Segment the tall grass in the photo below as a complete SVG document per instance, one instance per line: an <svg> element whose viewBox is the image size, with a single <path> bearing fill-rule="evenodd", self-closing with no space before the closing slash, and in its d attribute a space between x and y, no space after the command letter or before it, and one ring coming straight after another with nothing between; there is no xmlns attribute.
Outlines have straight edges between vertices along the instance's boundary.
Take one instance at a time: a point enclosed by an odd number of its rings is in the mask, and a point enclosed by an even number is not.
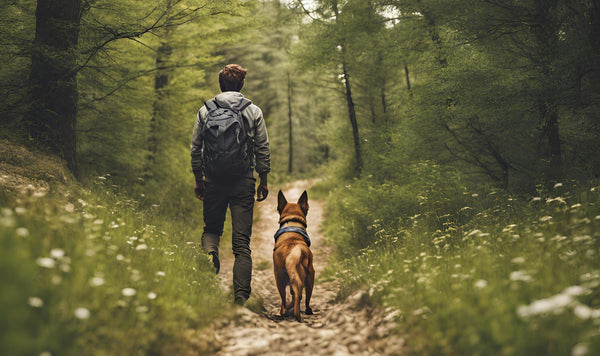
<svg viewBox="0 0 600 356"><path fill-rule="evenodd" d="M204 253L200 253L199 238L194 229L149 208L141 209L137 202L119 195L106 177L98 177L91 191L68 189L69 195L34 193L17 198L6 195L0 202L0 355L149 355L199 354L210 351L210 342L195 339L191 330L201 329L225 310L225 303L214 272Z"/></svg>
<svg viewBox="0 0 600 356"><path fill-rule="evenodd" d="M398 332L405 335L409 354L428 355L592 355L600 353L600 208L600 186L593 185L557 184L551 192L529 197L516 197L491 189L472 190L456 176L438 170L435 165L425 163L413 168L414 178L411 183L403 186L388 182L381 184L369 179L356 180L330 196L331 201L327 224L328 235L341 251L335 272L344 284L340 294L342 298L357 289L363 289L370 303L397 309Z"/></svg>

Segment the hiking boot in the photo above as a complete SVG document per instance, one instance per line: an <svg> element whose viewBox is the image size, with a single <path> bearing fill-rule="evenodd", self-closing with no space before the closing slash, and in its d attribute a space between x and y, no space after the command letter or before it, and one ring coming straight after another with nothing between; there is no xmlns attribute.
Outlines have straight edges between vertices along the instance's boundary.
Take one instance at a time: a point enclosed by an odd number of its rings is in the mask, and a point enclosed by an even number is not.
<svg viewBox="0 0 600 356"><path fill-rule="evenodd" d="M243 306L245 303L247 299L239 296L237 297L235 297L234 304L236 305Z"/></svg>
<svg viewBox="0 0 600 356"><path fill-rule="evenodd" d="M220 269L220 263L219 259L218 254L217 252L210 252L209 255L212 255L212 262L215 268L216 274L218 274Z"/></svg>

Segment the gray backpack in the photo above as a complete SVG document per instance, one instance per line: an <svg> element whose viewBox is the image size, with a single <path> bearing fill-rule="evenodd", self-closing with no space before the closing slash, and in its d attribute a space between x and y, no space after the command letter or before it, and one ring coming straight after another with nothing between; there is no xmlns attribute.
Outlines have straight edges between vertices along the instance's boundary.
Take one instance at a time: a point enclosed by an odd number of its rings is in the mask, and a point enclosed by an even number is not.
<svg viewBox="0 0 600 356"><path fill-rule="evenodd" d="M205 103L207 110L207 120L201 133L204 143L204 149L203 153L205 170L206 175L212 178L223 179L239 176L244 176L251 168L251 148L247 124L241 113L244 108L251 104L250 102L239 110L225 107L219 107L215 100L211 99Z"/></svg>

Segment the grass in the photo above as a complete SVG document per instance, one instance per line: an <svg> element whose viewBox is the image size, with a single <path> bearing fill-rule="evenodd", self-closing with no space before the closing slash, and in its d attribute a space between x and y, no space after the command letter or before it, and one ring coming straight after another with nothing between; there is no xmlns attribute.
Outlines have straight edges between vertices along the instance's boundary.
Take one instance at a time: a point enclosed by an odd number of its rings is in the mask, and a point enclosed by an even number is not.
<svg viewBox="0 0 600 356"><path fill-rule="evenodd" d="M343 283L339 298L344 298L354 290L364 289L369 297L369 303L398 310L398 333L405 335L409 355L592 355L600 353L600 211L600 187L592 185L585 187L564 187L559 184L549 194L536 197L514 197L495 191L471 192L463 187L450 199L452 192L410 188L411 196L403 196L404 187L395 187L396 191L380 191L368 182L353 182L354 187L344 188L332 196L326 229L341 253L338 257L337 276ZM412 195L420 196L416 205L402 204L412 199ZM376 212L394 206L390 216ZM365 200L365 206L376 207L365 210L355 204ZM435 184L447 184L438 180Z"/></svg>
<svg viewBox="0 0 600 356"><path fill-rule="evenodd" d="M0 187L0 325L0 355L158 355L210 353L216 347L203 330L212 320L231 308L223 296L211 265L200 250L199 231L152 208L141 208L138 202L120 194L107 177L97 177L93 186L85 190L71 180L49 181L44 177L29 177L26 171L11 172L3 165L3 183ZM15 187L23 186L22 181L31 185L15 192ZM12 183L5 180L13 176Z"/></svg>

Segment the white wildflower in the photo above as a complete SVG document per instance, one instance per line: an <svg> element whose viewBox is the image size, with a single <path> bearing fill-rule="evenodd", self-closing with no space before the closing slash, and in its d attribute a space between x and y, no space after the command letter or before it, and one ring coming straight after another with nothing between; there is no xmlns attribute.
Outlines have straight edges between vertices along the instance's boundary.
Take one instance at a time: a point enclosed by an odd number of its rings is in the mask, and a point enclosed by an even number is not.
<svg viewBox="0 0 600 356"><path fill-rule="evenodd" d="M552 219L552 216L544 216L539 219L539 220L543 222L544 222L548 221Z"/></svg>
<svg viewBox="0 0 600 356"><path fill-rule="evenodd" d="M121 292L123 296L129 297L134 296L137 294L136 290L132 288L123 288Z"/></svg>
<svg viewBox="0 0 600 356"><path fill-rule="evenodd" d="M93 287L101 286L104 285L105 281L102 277L94 277L90 279L89 284Z"/></svg>
<svg viewBox="0 0 600 356"><path fill-rule="evenodd" d="M510 273L509 279L512 281L519 281L528 282L532 281L532 278L527 272L523 271L514 271Z"/></svg>
<svg viewBox="0 0 600 356"><path fill-rule="evenodd" d="M86 308L82 307L78 307L74 312L75 316L79 319L84 320L89 318L91 314L90 315L90 311Z"/></svg>
<svg viewBox="0 0 600 356"><path fill-rule="evenodd" d="M44 268L54 268L56 264L55 260L51 258L45 257L39 257L41 258L37 258L36 261L37 265Z"/></svg>
<svg viewBox="0 0 600 356"><path fill-rule="evenodd" d="M573 297L569 295L565 294L559 294L543 299L537 300L527 306L520 306L516 312L522 317L526 317L536 315L552 313L556 314L562 312L564 308L573 302Z"/></svg>
<svg viewBox="0 0 600 356"><path fill-rule="evenodd" d="M573 310L574 314L579 318L583 320L586 320L592 317L593 310L586 305L581 304L576 306Z"/></svg>
<svg viewBox="0 0 600 356"><path fill-rule="evenodd" d="M145 244L139 244L141 245L137 245L135 249L139 251L140 250L147 250L148 248L149 247Z"/></svg>
<svg viewBox="0 0 600 356"><path fill-rule="evenodd" d="M39 356L52 356L52 354L51 353L47 351L44 351L40 353Z"/></svg>
<svg viewBox="0 0 600 356"><path fill-rule="evenodd" d="M29 235L30 234L28 229L24 227L20 227L18 228L17 228L15 232L16 232L17 236L24 237L28 237Z"/></svg>
<svg viewBox="0 0 600 356"><path fill-rule="evenodd" d="M474 285L476 288L481 289L485 288L488 284L489 283L485 280L481 279L477 281L476 281Z"/></svg>
<svg viewBox="0 0 600 356"><path fill-rule="evenodd" d="M525 258L523 257L516 257L512 259L511 262L515 264L521 264L525 262Z"/></svg>
<svg viewBox="0 0 600 356"><path fill-rule="evenodd" d="M93 224L97 225L101 225L105 222L101 219L97 219L95 220L94 220Z"/></svg>
<svg viewBox="0 0 600 356"><path fill-rule="evenodd" d="M65 211L71 213L73 213L75 209L75 206L71 203L67 203L64 208Z"/></svg>
<svg viewBox="0 0 600 356"><path fill-rule="evenodd" d="M147 296L149 298L147 299L153 300L157 298L157 294L153 292L149 292Z"/></svg>
<svg viewBox="0 0 600 356"><path fill-rule="evenodd" d="M141 305L136 307L136 312L140 313L144 313L148 312L148 307L146 306Z"/></svg>
<svg viewBox="0 0 600 356"><path fill-rule="evenodd" d="M573 205L572 204L571 209L573 209L578 208L582 206L582 204L578 203L577 203Z"/></svg>
<svg viewBox="0 0 600 356"><path fill-rule="evenodd" d="M44 303L42 299L38 297L29 297L28 300L28 304L32 307L36 308L40 308L42 307Z"/></svg>
<svg viewBox="0 0 600 356"><path fill-rule="evenodd" d="M478 194L477 193L473 193L472 196L473 197L478 197Z"/></svg>
<svg viewBox="0 0 600 356"><path fill-rule="evenodd" d="M575 345L572 350L571 352L571 356L584 356L588 354L588 345L586 344L580 343L576 345Z"/></svg>
<svg viewBox="0 0 600 356"><path fill-rule="evenodd" d="M585 294L587 294L591 291L587 288L582 286L569 286L562 292L564 293L571 296L577 296Z"/></svg>
<svg viewBox="0 0 600 356"><path fill-rule="evenodd" d="M556 183L553 188L558 188L563 186L563 183L559 183L561 182L557 183Z"/></svg>
<svg viewBox="0 0 600 356"><path fill-rule="evenodd" d="M161 271L157 271L155 274L157 275L155 276L159 276L162 277L166 275L165 272Z"/></svg>
<svg viewBox="0 0 600 356"><path fill-rule="evenodd" d="M18 215L23 215L27 210L26 208L22 207L17 207L16 206L15 211Z"/></svg>
<svg viewBox="0 0 600 356"><path fill-rule="evenodd" d="M122 254L118 254L116 257L117 262L118 261L122 261L124 260L124 256Z"/></svg>
<svg viewBox="0 0 600 356"><path fill-rule="evenodd" d="M65 252L63 249L57 248L55 248L50 251L50 255L54 258L59 259L65 256Z"/></svg>
<svg viewBox="0 0 600 356"><path fill-rule="evenodd" d="M533 196L532 201L541 201L541 197L534 197Z"/></svg>

